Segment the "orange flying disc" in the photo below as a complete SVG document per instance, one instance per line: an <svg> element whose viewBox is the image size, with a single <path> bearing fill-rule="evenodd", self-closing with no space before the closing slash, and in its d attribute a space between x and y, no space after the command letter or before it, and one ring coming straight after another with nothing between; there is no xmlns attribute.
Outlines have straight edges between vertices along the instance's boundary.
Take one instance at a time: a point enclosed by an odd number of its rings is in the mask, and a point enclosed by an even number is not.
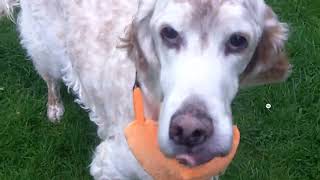
<svg viewBox="0 0 320 180"><path fill-rule="evenodd" d="M206 180L223 172L231 162L235 155L240 141L240 132L236 126L233 127L233 143L232 148L228 155L224 157L217 157L205 164L193 168L187 167L177 162L177 160L168 158L161 152L158 144L157 133L158 126L156 121L152 120L147 120L144 116L143 103L142 94L140 88L136 87L133 93L133 97L135 116L135 120L126 127L125 131L125 135L130 148L135 157L147 173L156 180Z"/></svg>

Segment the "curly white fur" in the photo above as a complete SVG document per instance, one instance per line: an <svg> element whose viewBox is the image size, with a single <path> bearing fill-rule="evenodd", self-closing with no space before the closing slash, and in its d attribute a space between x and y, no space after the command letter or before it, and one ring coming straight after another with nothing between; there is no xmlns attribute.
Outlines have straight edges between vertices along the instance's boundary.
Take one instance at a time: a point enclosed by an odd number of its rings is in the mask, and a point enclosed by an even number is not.
<svg viewBox="0 0 320 180"><path fill-rule="evenodd" d="M0 18L1 16L5 16L9 17L13 22L14 20L13 14L14 8L19 6L19 0L0 0Z"/></svg>

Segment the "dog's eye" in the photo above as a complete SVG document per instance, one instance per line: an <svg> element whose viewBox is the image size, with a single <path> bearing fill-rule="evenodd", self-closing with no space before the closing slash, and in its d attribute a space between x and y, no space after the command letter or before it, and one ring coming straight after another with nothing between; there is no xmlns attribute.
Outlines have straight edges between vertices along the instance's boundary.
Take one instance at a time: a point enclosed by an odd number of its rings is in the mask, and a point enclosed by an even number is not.
<svg viewBox="0 0 320 180"><path fill-rule="evenodd" d="M162 40L163 38L164 43L170 47L174 47L178 48L181 42L181 39L178 32L172 28L168 26L167 26L163 28L162 28L160 33Z"/></svg>
<svg viewBox="0 0 320 180"><path fill-rule="evenodd" d="M248 47L248 43L247 38L240 34L238 34L237 33L232 35L231 36L227 43L227 47L228 51L233 52L239 52L244 49Z"/></svg>
<svg viewBox="0 0 320 180"><path fill-rule="evenodd" d="M170 27L165 27L161 30L161 34L162 38L168 39L171 40L176 39L178 36L179 35L177 31Z"/></svg>

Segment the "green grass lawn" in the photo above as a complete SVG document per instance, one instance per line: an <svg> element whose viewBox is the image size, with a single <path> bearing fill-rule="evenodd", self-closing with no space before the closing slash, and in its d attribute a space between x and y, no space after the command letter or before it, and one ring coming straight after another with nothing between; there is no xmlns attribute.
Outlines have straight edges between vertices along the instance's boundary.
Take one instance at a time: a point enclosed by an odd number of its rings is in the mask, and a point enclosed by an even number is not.
<svg viewBox="0 0 320 180"><path fill-rule="evenodd" d="M320 179L320 0L268 0L282 20L288 22L291 28L290 38L287 48L288 54L294 67L293 74L286 83L253 88L242 90L233 105L235 123L240 127L242 137L238 154L222 179L260 180L265 179ZM19 44L15 25L3 19L0 23L0 179L90 179L88 168L91 161L91 155L98 142L95 126L89 120L86 112L80 109L78 105L73 102L73 98L64 90L63 95L66 111L63 121L59 124L52 124L46 120L46 86L37 74ZM268 103L272 105L271 109L264 108Z"/></svg>

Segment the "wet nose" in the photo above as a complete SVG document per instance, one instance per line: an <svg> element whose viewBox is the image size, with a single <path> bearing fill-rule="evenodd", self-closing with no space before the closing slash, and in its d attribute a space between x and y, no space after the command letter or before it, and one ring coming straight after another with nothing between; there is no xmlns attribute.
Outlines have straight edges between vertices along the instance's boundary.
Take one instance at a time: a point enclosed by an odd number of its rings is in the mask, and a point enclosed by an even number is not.
<svg viewBox="0 0 320 180"><path fill-rule="evenodd" d="M196 101L192 101L185 104L172 116L170 125L169 134L170 139L176 144L185 146L192 147L202 144L213 134L213 128L212 119L208 113L205 106L202 102Z"/></svg>

